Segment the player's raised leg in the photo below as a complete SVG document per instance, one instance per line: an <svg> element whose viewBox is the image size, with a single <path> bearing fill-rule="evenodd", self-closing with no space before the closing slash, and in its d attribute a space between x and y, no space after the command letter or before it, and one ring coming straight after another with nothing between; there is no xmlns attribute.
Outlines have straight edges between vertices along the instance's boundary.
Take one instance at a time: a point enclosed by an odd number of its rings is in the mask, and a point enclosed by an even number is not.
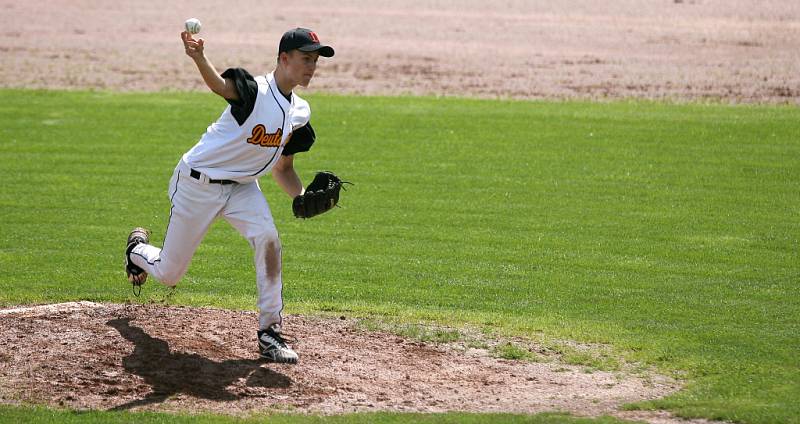
<svg viewBox="0 0 800 424"><path fill-rule="evenodd" d="M224 206L224 197L220 195L224 187L218 184L207 184L191 177L179 166L170 184L170 192L172 205L163 247L159 248L146 242L135 245L131 250L129 255L131 263L167 286L174 286L180 280L187 270L193 255L212 223Z"/></svg>

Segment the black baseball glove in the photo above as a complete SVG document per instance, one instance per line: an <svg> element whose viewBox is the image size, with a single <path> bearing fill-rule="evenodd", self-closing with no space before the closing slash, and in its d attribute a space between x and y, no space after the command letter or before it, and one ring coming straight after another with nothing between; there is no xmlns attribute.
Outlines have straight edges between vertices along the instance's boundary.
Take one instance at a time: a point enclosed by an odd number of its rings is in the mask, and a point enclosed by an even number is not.
<svg viewBox="0 0 800 424"><path fill-rule="evenodd" d="M323 213L333 208L338 205L340 191L344 183L341 179L331 172L326 171L324 172L318 172L313 180L308 186L303 195L295 196L292 206L295 217L300 218L310 218Z"/></svg>

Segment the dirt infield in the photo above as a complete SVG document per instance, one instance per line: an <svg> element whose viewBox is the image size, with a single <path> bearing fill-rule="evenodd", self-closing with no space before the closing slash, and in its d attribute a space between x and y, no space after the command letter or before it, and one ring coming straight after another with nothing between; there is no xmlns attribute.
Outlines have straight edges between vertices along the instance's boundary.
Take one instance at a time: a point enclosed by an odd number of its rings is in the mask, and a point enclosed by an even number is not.
<svg viewBox="0 0 800 424"><path fill-rule="evenodd" d="M55 0L47 2L0 0L0 87L93 88L120 90L181 90L204 89L191 61L184 55L178 34L185 19L194 16L204 21L202 36L207 39L207 53L219 69L241 65L256 74L272 70L279 35L294 26L311 27L338 50L335 59L323 61L310 89L341 93L384 94L400 93L521 98L638 98L688 100L709 99L734 102L800 103L800 2L793 0L620 0L602 3L588 0L483 2L478 0L334 1L296 2L275 12L271 3L243 1L221 13L219 3L206 0L165 2L149 0L131 2Z"/></svg>
<svg viewBox="0 0 800 424"><path fill-rule="evenodd" d="M211 309L76 302L0 310L0 403L32 403L77 409L148 410L240 414L269 411L287 411L329 414L360 411L442 412L455 410L481 412L522 412L563 411L592 416L608 414L660 423L680 422L663 413L625 412L618 410L623 403L662 397L678 389L678 384L664 377L646 373L587 371L584 367L565 365L545 350L541 350L542 362L497 359L484 347L468 347L463 340L449 343L427 343L379 331L367 331L353 319L286 317L285 325L296 337L293 346L302 358L297 366L266 364L258 359L255 339L256 313Z"/></svg>

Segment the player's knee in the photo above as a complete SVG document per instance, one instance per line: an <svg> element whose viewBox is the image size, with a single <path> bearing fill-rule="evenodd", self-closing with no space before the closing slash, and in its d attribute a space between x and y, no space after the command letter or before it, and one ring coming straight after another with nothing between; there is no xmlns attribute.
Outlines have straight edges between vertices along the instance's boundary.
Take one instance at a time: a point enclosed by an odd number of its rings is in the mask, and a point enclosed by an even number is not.
<svg viewBox="0 0 800 424"><path fill-rule="evenodd" d="M163 284L169 287L175 287L179 281L180 281L181 277L168 276L159 281Z"/></svg>
<svg viewBox="0 0 800 424"><path fill-rule="evenodd" d="M177 268L170 268L164 269L160 276L159 281L163 284L167 286L174 287L182 278L186 274L186 269L182 269L175 267Z"/></svg>
<svg viewBox="0 0 800 424"><path fill-rule="evenodd" d="M254 243L258 246L264 247L271 246L274 248L275 246L280 247L280 240L277 231L274 227L269 228L265 228L257 233L254 237Z"/></svg>

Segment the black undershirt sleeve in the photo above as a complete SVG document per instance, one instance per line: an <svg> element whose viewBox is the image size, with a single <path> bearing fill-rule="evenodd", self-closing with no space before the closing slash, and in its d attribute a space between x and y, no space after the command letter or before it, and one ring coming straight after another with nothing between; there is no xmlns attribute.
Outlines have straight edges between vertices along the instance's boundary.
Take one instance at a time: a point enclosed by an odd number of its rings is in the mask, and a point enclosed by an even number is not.
<svg viewBox="0 0 800 424"><path fill-rule="evenodd" d="M290 139L285 146L282 152L283 157L284 156L292 155L296 153L309 151L315 140L315 132L309 121L305 126L296 129L293 132Z"/></svg>
<svg viewBox="0 0 800 424"><path fill-rule="evenodd" d="M252 112L255 104L258 91L258 85L252 75L242 68L230 68L221 74L221 78L233 80L235 84L239 98L238 100L234 100L226 99L231 106L231 112L237 122L240 126L244 123Z"/></svg>

